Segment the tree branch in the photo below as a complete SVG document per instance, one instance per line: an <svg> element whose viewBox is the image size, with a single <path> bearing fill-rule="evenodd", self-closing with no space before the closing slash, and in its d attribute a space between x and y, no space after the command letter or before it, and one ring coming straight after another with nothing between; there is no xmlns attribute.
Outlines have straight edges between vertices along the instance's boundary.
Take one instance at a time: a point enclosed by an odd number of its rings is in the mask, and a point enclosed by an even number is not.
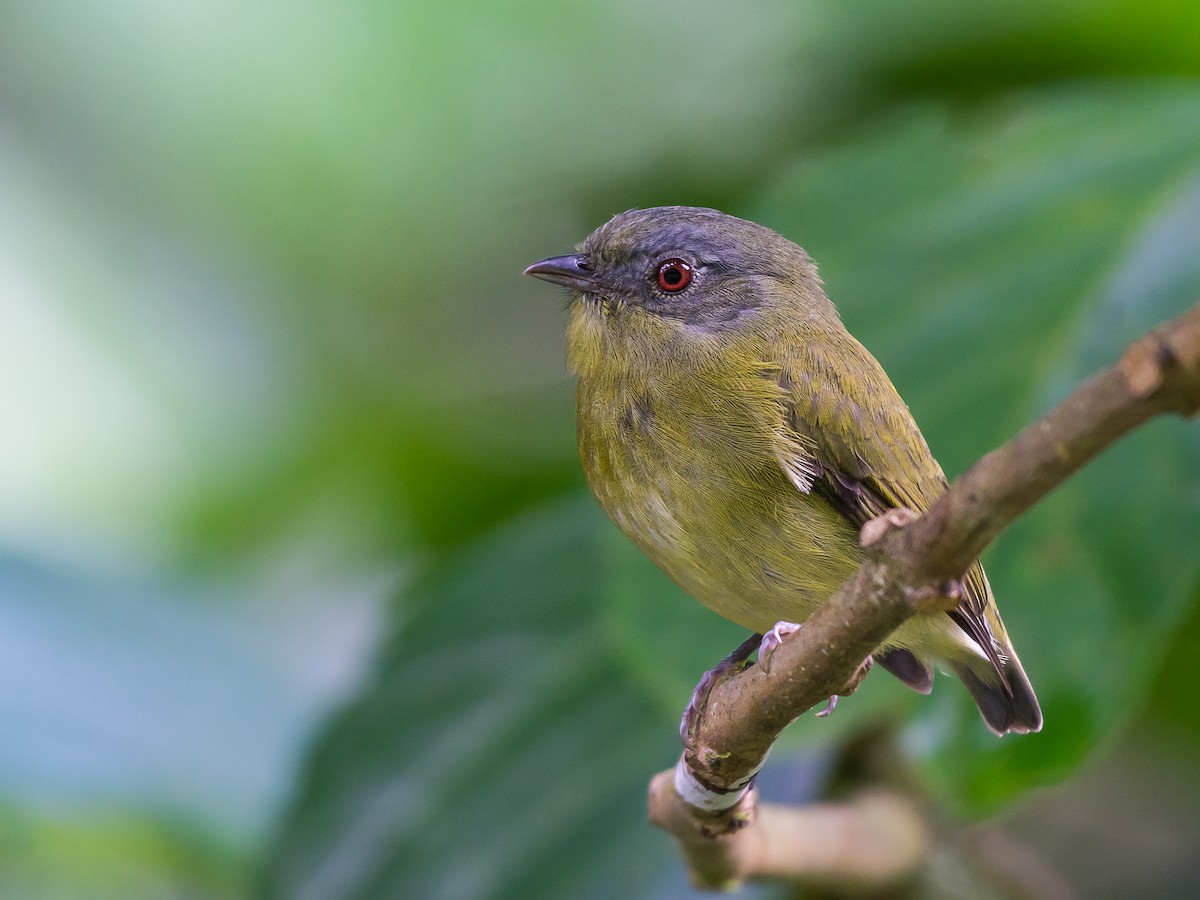
<svg viewBox="0 0 1200 900"><path fill-rule="evenodd" d="M782 828L775 815L755 822L754 793L747 789L776 737L791 721L849 684L858 666L894 630L914 613L945 607L946 585L958 578L1002 530L1104 448L1154 416L1171 411L1188 417L1200 410L1200 304L1129 345L1118 363L1093 376L1051 411L972 467L921 517L904 526L885 516L863 528L868 561L773 654L770 675L753 665L713 685L675 771L660 774L652 785L651 819L675 834L698 882L712 886L768 873L779 876L780 866L736 845L743 841L780 848L778 835L753 835L753 829ZM783 845L784 858L798 859L795 848ZM713 853L721 854L726 862L713 869ZM794 866L786 870L798 878L801 870Z"/></svg>

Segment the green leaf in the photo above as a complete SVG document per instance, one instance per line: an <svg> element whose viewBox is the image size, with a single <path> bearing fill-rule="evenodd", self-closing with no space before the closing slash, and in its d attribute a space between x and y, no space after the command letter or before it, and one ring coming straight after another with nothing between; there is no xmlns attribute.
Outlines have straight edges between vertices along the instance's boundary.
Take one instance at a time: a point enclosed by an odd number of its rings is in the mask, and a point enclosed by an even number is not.
<svg viewBox="0 0 1200 900"><path fill-rule="evenodd" d="M283 829L268 876L269 895L294 898L415 897L423 898L644 896L669 857L668 840L649 831L644 822L645 785L651 773L672 764L679 750L674 717L661 714L614 646L607 628L604 552L606 522L588 497L517 520L483 543L452 559L415 587L409 600L417 610L384 654L376 679L329 727L311 758L307 783Z"/></svg>
<svg viewBox="0 0 1200 900"><path fill-rule="evenodd" d="M109 812L87 815L30 815L28 810L0 810L0 844L3 848L3 862L0 866L0 897L24 900L160 900L165 897L186 897L192 900L241 900L248 897L249 867L243 854L233 853L191 830L122 813Z"/></svg>
<svg viewBox="0 0 1200 900"><path fill-rule="evenodd" d="M1200 296L1200 94L1194 86L1160 84L1129 88L1066 88L1024 98L975 117L955 117L936 107L906 112L825 154L807 158L750 212L806 246L821 266L828 288L850 328L883 361L951 477L1017 431L1154 324L1180 313ZM928 753L930 782L945 795L975 809L991 808L1028 786L1061 777L1141 702L1162 646L1184 612L1198 571L1194 536L1200 532L1200 430L1194 424L1162 420L1123 440L1011 529L985 559L1001 610L1044 708L1046 724L1041 735L997 741L981 729L964 691L942 678L913 728L914 744Z"/></svg>

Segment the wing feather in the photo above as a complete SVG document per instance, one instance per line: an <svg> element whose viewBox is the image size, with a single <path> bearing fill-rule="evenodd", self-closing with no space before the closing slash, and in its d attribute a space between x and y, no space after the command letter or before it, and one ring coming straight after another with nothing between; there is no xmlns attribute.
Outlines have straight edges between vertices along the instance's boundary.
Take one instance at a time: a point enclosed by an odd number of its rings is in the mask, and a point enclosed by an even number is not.
<svg viewBox="0 0 1200 900"><path fill-rule="evenodd" d="M784 398L785 416L776 447L781 466L797 489L820 496L857 528L890 509L903 506L922 513L946 490L949 484L902 399L876 360L849 334L813 337L790 353L776 354L782 360L776 373ZM981 564L974 562L963 578L965 598L949 615L980 648L1000 673L1005 671L993 634L1003 627L989 617L990 591ZM854 359L853 380L845 374L846 366L835 361Z"/></svg>

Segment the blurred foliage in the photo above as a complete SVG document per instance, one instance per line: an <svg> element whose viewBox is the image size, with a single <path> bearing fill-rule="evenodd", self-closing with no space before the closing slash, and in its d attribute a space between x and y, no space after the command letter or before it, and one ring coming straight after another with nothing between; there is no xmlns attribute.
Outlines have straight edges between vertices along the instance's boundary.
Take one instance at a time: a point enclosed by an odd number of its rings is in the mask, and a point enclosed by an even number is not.
<svg viewBox="0 0 1200 900"><path fill-rule="evenodd" d="M547 548L540 521L518 539L506 532L485 548L457 558L409 597L416 612L381 656L381 676L324 735L279 850L278 896L474 896L486 893L455 861L466 846L491 885L489 896L569 896L540 854L553 855L566 870L589 869L613 841L629 841L644 814L637 784L624 786L622 810L606 809L610 831L595 828L593 803L609 799L612 788L571 786L583 774L601 778L611 764L648 772L672 758L674 714L700 671L737 641L736 629L686 609L677 589L606 529L567 540L571 524L550 526L563 543ZM1146 325L1178 313L1200 281L1193 226L1200 223L1200 190L1194 190L1182 227L1176 185L1200 186L1200 119L1195 91L1104 88L1013 99L1004 109L962 121L934 107L908 111L806 159L750 205L757 217L799 237L821 222L814 249L854 331L895 357L887 361L937 451L960 468L1033 417L1098 359L1111 358ZM1016 527L992 556L990 569L1011 629L1042 697L1048 725L1041 735L998 741L982 727L967 694L948 680L928 699L872 678L828 723L808 718L790 730L811 745L839 737L882 708L909 710L909 733L931 784L951 807L986 809L1069 771L1145 694L1159 654L1200 576L1192 550L1200 525L1198 496L1170 486L1200 484L1200 432L1166 422L1121 444ZM561 802L560 791L574 798L548 838L532 824ZM616 894L648 895L656 873L649 867L637 887L607 885ZM537 846L518 865L511 848L514 831ZM474 766L461 758L466 732L483 748ZM526 795L534 771L550 794ZM1112 131L1155 139L1109 142ZM353 829L370 822L369 840ZM620 725L606 719L620 705Z"/></svg>
<svg viewBox="0 0 1200 900"><path fill-rule="evenodd" d="M369 690L330 723L326 739L309 761L311 774L280 839L269 895L295 897L639 896L661 867L666 837L649 842L642 830L619 825L643 818L644 775L672 753L676 741L620 660L606 629L601 516L586 503L577 501L509 525L482 546L450 562L409 593L417 612L383 655L383 668Z"/></svg>
<svg viewBox="0 0 1200 900"><path fill-rule="evenodd" d="M1001 107L952 118L933 108L910 111L823 155L809 157L765 199L760 218L801 239L819 261L851 330L880 354L940 459L952 474L1004 440L1095 369L1114 360L1129 340L1186 308L1200 293L1200 94L1171 86L1071 88L1012 97ZM917 721L933 784L955 803L990 806L1067 770L1137 704L1200 576L1194 537L1200 533L1200 430L1162 421L1120 443L1010 530L989 557L989 571L1021 658L1027 660L1050 728L1028 740L993 741L959 691L943 690ZM811 221L824 223L814 241L802 236ZM938 707L949 692L960 715Z"/></svg>
<svg viewBox="0 0 1200 900"><path fill-rule="evenodd" d="M169 823L118 817L74 817L65 821L51 817L32 818L27 816L0 819L0 853L5 861L0 869L0 895L25 900L124 900L131 897L178 897L235 898L244 896L249 861L236 848L211 846L211 838L195 830L174 828Z"/></svg>
<svg viewBox="0 0 1200 900"><path fill-rule="evenodd" d="M617 537L580 489L558 301L519 275L527 262L564 250L617 210L669 202L717 206L773 226L810 249L852 331L883 360L951 475L1001 441L1144 330L1200 296L1200 20L1184 0L1003 2L660 4L161 4L0 4L0 417L0 611L7 633L0 691L0 896L249 896L256 868L277 896L682 896L668 841L647 831L641 812L644 779L674 757L674 723L696 676L742 637L687 600ZM1196 660L1200 445L1195 426L1161 421L1113 450L1003 536L987 562L1011 631L1047 710L1044 734L995 742L948 679L924 699L877 675L830 720L798 723L787 739L819 748L883 713L904 718L908 744L934 789L955 806L981 812L1070 773L1130 715L1145 714L1175 741L1200 743L1186 677Z"/></svg>

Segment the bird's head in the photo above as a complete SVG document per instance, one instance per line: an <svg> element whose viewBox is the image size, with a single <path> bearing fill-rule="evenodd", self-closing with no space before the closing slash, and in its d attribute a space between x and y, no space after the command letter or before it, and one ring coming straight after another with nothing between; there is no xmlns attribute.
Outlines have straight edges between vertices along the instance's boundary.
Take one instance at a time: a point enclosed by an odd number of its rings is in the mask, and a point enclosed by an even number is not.
<svg viewBox="0 0 1200 900"><path fill-rule="evenodd" d="M766 227L710 209L686 207L663 207L623 212L593 232L572 254L542 260L526 269L526 274L573 289L572 302L592 307L608 319L645 316L658 317L691 331L718 332L736 329L760 310L772 309L824 315L827 305L814 264L803 249Z"/></svg>

